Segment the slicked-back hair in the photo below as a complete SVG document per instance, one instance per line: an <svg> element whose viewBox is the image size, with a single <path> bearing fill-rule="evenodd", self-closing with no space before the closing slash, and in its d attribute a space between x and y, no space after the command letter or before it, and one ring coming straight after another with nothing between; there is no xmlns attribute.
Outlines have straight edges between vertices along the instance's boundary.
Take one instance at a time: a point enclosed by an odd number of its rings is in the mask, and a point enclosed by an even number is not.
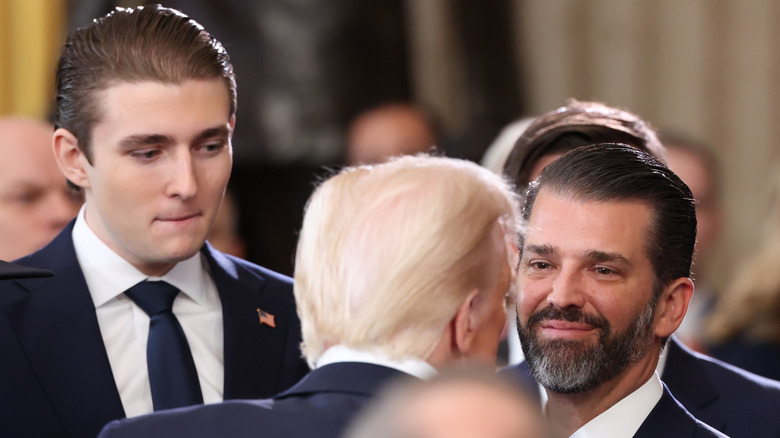
<svg viewBox="0 0 780 438"><path fill-rule="evenodd" d="M562 154L581 146L599 143L620 143L629 145L650 153L662 162L665 162L664 148L652 127L633 113L596 102L584 102L571 100L567 105L537 117L517 140L504 165L504 174L522 191L531 180L531 172L534 166L542 157L552 154Z"/></svg>
<svg viewBox="0 0 780 438"><path fill-rule="evenodd" d="M530 218L537 195L542 190L574 200L604 202L636 200L647 203L653 213L645 249L653 267L655 279L654 291L660 294L661 288L677 278L690 276L697 224L693 197L687 185L666 166L648 153L628 145L609 143L591 145L578 148L564 155L547 166L536 180L529 185L521 214L526 222Z"/></svg>
<svg viewBox="0 0 780 438"><path fill-rule="evenodd" d="M119 82L153 81L167 84L178 84L191 79L202 80L223 78L228 91L231 118L236 112L236 82L229 56L221 43L196 22L179 11L157 5L149 5L131 9L119 8L70 34L59 59L56 75L57 92L55 126L69 130L78 140L78 145L91 164L92 152L90 144L92 127L101 120L100 103L95 94Z"/></svg>

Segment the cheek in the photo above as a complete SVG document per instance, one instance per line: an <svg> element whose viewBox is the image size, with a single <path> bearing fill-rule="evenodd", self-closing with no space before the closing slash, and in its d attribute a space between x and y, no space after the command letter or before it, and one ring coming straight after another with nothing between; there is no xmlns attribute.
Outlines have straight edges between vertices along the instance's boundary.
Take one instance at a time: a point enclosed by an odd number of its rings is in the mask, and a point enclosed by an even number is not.
<svg viewBox="0 0 780 438"><path fill-rule="evenodd" d="M221 196L225 189L230 178L232 167L232 162L229 156L225 155L221 160L215 160L208 162L199 170L202 176L201 183L202 188L208 191L210 195L217 195Z"/></svg>
<svg viewBox="0 0 780 438"><path fill-rule="evenodd" d="M517 295L516 299L518 316L520 317L521 321L525 322L530 314L537 310L543 303L546 296L545 289L540 282L526 279L517 283Z"/></svg>

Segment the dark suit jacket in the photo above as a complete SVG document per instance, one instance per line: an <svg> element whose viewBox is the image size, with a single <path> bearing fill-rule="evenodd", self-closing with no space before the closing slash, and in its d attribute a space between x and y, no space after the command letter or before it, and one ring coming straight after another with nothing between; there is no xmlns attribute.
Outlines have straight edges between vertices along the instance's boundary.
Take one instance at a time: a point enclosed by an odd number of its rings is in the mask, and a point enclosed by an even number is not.
<svg viewBox="0 0 780 438"><path fill-rule="evenodd" d="M780 382L775 381L752 374L690 350L672 338L667 347L667 361L661 378L673 395L685 408L694 417L733 438L780 437L780 417L778 409L780 405ZM527 388L536 388L536 383L529 370L526 361L506 368L500 372ZM538 398L538 389L532 390L531 395Z"/></svg>
<svg viewBox="0 0 780 438"><path fill-rule="evenodd" d="M671 438L714 437L725 437L725 435L696 419L673 397L668 388L664 385L664 392L661 398L635 434L633 438L656 438L660 437Z"/></svg>
<svg viewBox="0 0 780 438"><path fill-rule="evenodd" d="M102 339L93 303L75 253L71 236L72 222L58 237L42 250L22 259L16 263L52 270L56 275L51 278L0 282L0 437L94 437L107 422L125 416ZM300 328L289 278L219 252L206 243L202 251L207 259L222 302L224 331L224 399L267 397L289 387L309 371L299 352ZM259 324L257 307L274 315L276 328Z"/></svg>
<svg viewBox="0 0 780 438"><path fill-rule="evenodd" d="M244 437L285 438L315 437L320 438L338 438L353 417L386 384L397 379L411 377L403 372L382 366L364 363L345 362L327 365L313 371L291 389L271 399L234 401L209 405L176 409L112 422L100 433L99 438L129 438L133 437L188 438L223 437L240 438Z"/></svg>
<svg viewBox="0 0 780 438"><path fill-rule="evenodd" d="M662 378L676 399L682 403L691 414L702 421L734 438L761 437L780 437L780 382L761 377L691 350L672 338L668 346L668 357Z"/></svg>

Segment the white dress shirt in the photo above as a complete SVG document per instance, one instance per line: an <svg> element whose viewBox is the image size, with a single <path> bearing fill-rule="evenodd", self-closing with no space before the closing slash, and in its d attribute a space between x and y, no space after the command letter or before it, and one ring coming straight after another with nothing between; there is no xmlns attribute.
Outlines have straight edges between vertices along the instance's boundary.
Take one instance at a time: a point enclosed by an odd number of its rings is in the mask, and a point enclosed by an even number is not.
<svg viewBox="0 0 780 438"><path fill-rule="evenodd" d="M437 374L437 370L427 362L421 359L413 357L406 357L400 360L395 360L391 359L379 349L371 350L358 350L342 345L336 345L327 349L320 357L316 364L315 368L319 368L328 364L343 362L356 362L369 363L384 366L395 369L425 380Z"/></svg>
<svg viewBox="0 0 780 438"><path fill-rule="evenodd" d="M652 410L660 400L663 394L663 386L658 375L655 371L649 380L633 392L584 425L572 434L569 438L629 438L633 437ZM547 393L543 391L544 396L543 405L546 412Z"/></svg>
<svg viewBox="0 0 780 438"><path fill-rule="evenodd" d="M72 234L76 255L94 303L99 326L114 378L126 416L130 417L153 412L153 406L146 359L146 347L149 328L149 316L123 293L128 289L143 280L164 280L181 290L173 303L173 311L181 325L189 344L197 370L204 402L211 403L222 401L224 384L224 357L222 307L216 286L211 277L207 262L200 252L188 259L178 263L167 273L161 277L148 277L112 250L95 235L86 222L83 207L76 220Z"/></svg>

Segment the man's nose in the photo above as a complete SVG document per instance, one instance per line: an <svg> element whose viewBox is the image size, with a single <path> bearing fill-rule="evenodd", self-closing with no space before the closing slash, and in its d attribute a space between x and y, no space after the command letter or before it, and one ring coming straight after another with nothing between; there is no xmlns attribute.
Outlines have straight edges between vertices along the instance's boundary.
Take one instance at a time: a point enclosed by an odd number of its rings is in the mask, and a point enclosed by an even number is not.
<svg viewBox="0 0 780 438"><path fill-rule="evenodd" d="M577 270L561 269L552 284L552 289L547 297L547 302L557 307L562 309L574 307L579 309L585 305L585 295L583 292L583 284L581 275Z"/></svg>
<svg viewBox="0 0 780 438"><path fill-rule="evenodd" d="M195 168L192 155L189 151L177 153L174 158L171 173L171 180L168 186L168 195L185 199L192 198L197 192L197 179L195 173Z"/></svg>

